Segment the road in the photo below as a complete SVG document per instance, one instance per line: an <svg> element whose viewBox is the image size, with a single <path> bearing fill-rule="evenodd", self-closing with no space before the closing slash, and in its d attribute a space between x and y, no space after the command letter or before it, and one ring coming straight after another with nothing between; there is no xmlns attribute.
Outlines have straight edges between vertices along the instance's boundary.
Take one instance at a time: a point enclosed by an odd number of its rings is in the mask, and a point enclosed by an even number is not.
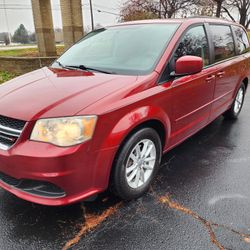
<svg viewBox="0 0 250 250"><path fill-rule="evenodd" d="M243 111L238 121L234 122L226 121L221 117L197 134L164 156L160 172L149 193L136 201L122 202L107 194L101 195L95 202L75 204L67 207L47 207L33 204L23 201L0 189L0 250L25 249L113 249L164 249L191 250L222 249L250 249L250 149L250 96L248 95Z"/></svg>

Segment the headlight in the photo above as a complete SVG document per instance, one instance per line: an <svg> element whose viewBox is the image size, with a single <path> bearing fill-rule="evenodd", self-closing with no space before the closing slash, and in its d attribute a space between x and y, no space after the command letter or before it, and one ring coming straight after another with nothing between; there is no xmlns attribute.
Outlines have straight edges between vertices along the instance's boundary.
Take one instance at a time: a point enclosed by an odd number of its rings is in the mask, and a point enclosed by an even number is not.
<svg viewBox="0 0 250 250"><path fill-rule="evenodd" d="M97 120L97 116L80 116L76 117L55 118L51 119L41 119L37 121L31 135L30 139L36 141L45 142L53 144L59 146L64 146L64 147L76 145L88 140L92 138Z"/></svg>

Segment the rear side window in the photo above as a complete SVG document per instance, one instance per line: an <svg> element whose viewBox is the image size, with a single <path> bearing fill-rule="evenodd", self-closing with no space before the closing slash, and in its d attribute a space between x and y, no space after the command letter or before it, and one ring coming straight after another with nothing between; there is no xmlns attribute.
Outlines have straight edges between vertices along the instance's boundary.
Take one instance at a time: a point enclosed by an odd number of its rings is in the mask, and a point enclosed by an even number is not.
<svg viewBox="0 0 250 250"><path fill-rule="evenodd" d="M174 54L174 59L175 61L179 58L186 55L198 56L202 58L203 60L204 66L207 66L209 63L209 50L207 37L203 26L197 26L188 30L181 40Z"/></svg>
<svg viewBox="0 0 250 250"><path fill-rule="evenodd" d="M242 28L237 26L233 26L233 28L236 38L236 46L239 54L241 54L245 53L249 51L249 41L246 33Z"/></svg>
<svg viewBox="0 0 250 250"><path fill-rule="evenodd" d="M232 32L230 27L225 25L210 25L211 29L214 47L215 62L218 62L229 58L235 55L235 50Z"/></svg>

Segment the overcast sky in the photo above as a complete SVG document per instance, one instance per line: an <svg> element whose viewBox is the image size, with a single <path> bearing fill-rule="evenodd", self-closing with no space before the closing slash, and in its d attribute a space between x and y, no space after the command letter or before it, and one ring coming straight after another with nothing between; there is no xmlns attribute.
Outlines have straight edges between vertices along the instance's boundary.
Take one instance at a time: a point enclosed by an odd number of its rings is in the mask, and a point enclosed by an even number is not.
<svg viewBox="0 0 250 250"><path fill-rule="evenodd" d="M7 18L9 25L10 32L13 33L16 29L21 23L30 31L34 31L34 27L31 6L31 0L5 0L6 6L8 8L13 8L11 9L7 9ZM94 9L94 14L95 24L107 25L116 23L118 16L110 14L97 12L97 10L100 10L119 14L120 6L127 0L92 0ZM51 0L52 7L53 11L53 15L54 27L61 27L62 25L60 9L60 0ZM0 32L7 32L7 24L5 16L4 7L4 0L0 0ZM89 0L82 0L82 4L84 4L83 10L84 26L90 26L90 19Z"/></svg>

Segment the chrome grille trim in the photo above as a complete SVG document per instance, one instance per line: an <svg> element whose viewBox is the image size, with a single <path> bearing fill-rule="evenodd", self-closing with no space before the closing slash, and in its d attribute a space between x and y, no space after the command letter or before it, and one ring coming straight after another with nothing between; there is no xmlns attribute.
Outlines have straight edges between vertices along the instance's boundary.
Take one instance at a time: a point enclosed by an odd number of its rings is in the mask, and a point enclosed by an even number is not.
<svg viewBox="0 0 250 250"><path fill-rule="evenodd" d="M3 151L7 151L10 147L0 143L0 149L5 150Z"/></svg>
<svg viewBox="0 0 250 250"><path fill-rule="evenodd" d="M8 135L15 136L19 137L21 135L22 131L23 130L18 130L10 128L0 125L0 133L6 134Z"/></svg>
<svg viewBox="0 0 250 250"><path fill-rule="evenodd" d="M0 149L6 151L10 149L17 141L21 135L23 130L22 128L22 130L15 128L11 127L13 123L13 121L17 123L20 120L16 120L12 118L10 118L5 117L4 124L5 125L1 124L1 118L0 121ZM10 119L10 127L8 126L6 126L8 121L8 119ZM25 125L25 122L22 121L23 123L23 129ZM20 128L22 127L20 126L19 126Z"/></svg>

